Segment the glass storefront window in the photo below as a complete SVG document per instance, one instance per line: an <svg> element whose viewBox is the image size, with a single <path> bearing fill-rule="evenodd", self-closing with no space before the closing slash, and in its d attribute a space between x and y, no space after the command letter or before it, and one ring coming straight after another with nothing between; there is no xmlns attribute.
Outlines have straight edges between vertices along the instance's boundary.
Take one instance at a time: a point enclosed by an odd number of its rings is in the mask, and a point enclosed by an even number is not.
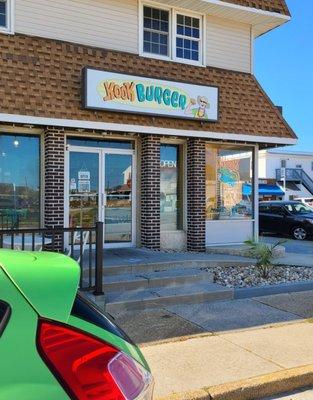
<svg viewBox="0 0 313 400"><path fill-rule="evenodd" d="M182 203L183 195L182 188L183 190L182 179L182 167L181 146L177 145L172 145L162 144L160 152L160 169L161 173L160 198L161 229L161 231L168 231L183 230L183 216Z"/></svg>
<svg viewBox="0 0 313 400"><path fill-rule="evenodd" d="M0 229L9 229L38 228L40 223L40 137L0 134Z"/></svg>
<svg viewBox="0 0 313 400"><path fill-rule="evenodd" d="M220 145L206 144L206 220L213 220L242 219L253 219L253 148L238 146Z"/></svg>

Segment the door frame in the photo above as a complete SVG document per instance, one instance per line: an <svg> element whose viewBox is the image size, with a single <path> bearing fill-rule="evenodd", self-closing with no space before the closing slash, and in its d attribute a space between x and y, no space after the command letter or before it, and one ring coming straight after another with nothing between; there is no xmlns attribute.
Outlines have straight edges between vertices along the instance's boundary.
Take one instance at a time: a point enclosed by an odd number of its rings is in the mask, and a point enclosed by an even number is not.
<svg viewBox="0 0 313 400"><path fill-rule="evenodd" d="M68 227L69 215L69 184L70 186L69 172L70 152L91 153L98 154L99 158L99 189L98 212L98 220L104 222L104 248L127 248L136 246L136 197L137 190L136 171L136 153L135 149L125 149L103 148L83 146L67 145L65 153L64 184L64 227ZM105 243L105 207L104 203L105 193L105 157L107 154L128 155L132 155L132 212L132 242L127 242Z"/></svg>

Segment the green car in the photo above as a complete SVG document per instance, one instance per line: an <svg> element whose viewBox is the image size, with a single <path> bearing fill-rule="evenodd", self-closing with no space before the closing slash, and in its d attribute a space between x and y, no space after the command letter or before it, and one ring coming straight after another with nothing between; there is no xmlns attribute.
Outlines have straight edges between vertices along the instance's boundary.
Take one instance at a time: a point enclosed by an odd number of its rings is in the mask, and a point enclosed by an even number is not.
<svg viewBox="0 0 313 400"><path fill-rule="evenodd" d="M68 399L83 400L151 400L153 390L153 379L148 366L140 351L131 341L122 330L115 325L111 318L103 313L77 292L80 273L80 268L74 260L60 254L39 252L35 253L9 250L0 250L0 400L64 400Z"/></svg>

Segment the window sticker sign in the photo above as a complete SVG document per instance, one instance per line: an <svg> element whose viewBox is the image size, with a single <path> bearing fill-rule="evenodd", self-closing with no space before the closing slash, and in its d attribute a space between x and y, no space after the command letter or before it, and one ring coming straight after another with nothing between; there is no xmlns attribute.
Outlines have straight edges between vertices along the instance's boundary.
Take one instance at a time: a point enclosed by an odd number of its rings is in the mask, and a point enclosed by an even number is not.
<svg viewBox="0 0 313 400"><path fill-rule="evenodd" d="M122 112L155 115L179 118L184 118L205 121L218 121L218 88L213 86L195 85L186 83L155 79L98 70L85 67L84 74L85 95L84 102L84 108Z"/></svg>
<svg viewBox="0 0 313 400"><path fill-rule="evenodd" d="M90 171L82 171L82 170L78 172L78 179L81 180L90 180Z"/></svg>
<svg viewBox="0 0 313 400"><path fill-rule="evenodd" d="M78 183L78 192L81 193L89 193L91 192L91 188L90 181L88 180L79 180Z"/></svg>
<svg viewBox="0 0 313 400"><path fill-rule="evenodd" d="M70 183L70 190L76 190L77 188L77 186L75 178L71 178Z"/></svg>

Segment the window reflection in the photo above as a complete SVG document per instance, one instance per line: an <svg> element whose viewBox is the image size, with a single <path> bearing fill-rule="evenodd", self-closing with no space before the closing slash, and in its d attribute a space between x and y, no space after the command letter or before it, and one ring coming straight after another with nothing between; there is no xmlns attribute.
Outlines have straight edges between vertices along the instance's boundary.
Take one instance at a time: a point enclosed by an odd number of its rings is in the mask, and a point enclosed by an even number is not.
<svg viewBox="0 0 313 400"><path fill-rule="evenodd" d="M38 228L40 224L40 141L39 137L27 136L15 136L0 134L0 229Z"/></svg>
<svg viewBox="0 0 313 400"><path fill-rule="evenodd" d="M93 227L98 219L98 208L99 186L99 157L97 153L70 152L70 182L69 186L70 194L69 201L70 205L69 222L69 227Z"/></svg>
<svg viewBox="0 0 313 400"><path fill-rule="evenodd" d="M160 200L161 226L161 231L174 231L183 229L182 224L182 209L181 205L182 197L182 188L181 175L182 169L180 165L181 159L180 150L180 146L176 145L161 145L160 164L161 175Z"/></svg>
<svg viewBox="0 0 313 400"><path fill-rule="evenodd" d="M105 221L105 239L106 243L123 242L132 242L132 155L112 154L107 154L105 157L105 190L106 198Z"/></svg>
<svg viewBox="0 0 313 400"><path fill-rule="evenodd" d="M207 220L244 219L251 219L253 215L253 183L253 149L245 147L207 144L206 147L206 216Z"/></svg>

